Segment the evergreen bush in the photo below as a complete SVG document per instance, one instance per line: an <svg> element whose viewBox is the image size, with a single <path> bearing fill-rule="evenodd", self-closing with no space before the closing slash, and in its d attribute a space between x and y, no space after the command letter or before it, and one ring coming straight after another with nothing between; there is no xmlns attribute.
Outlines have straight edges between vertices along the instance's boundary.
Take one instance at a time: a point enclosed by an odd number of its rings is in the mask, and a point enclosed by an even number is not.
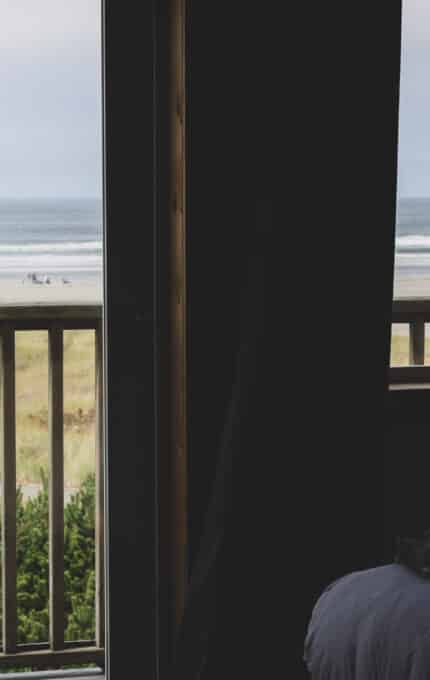
<svg viewBox="0 0 430 680"><path fill-rule="evenodd" d="M22 491L19 487L16 492L17 510L17 568L18 644L49 641L49 583L48 540L49 512L48 483L46 474L41 470L42 489L37 496L24 502ZM87 475L78 491L65 506L64 519L64 557L65 609L64 613L65 641L93 640L95 636L95 474ZM2 621L1 602L0 597L0 626ZM0 560L2 549L0 543Z"/></svg>

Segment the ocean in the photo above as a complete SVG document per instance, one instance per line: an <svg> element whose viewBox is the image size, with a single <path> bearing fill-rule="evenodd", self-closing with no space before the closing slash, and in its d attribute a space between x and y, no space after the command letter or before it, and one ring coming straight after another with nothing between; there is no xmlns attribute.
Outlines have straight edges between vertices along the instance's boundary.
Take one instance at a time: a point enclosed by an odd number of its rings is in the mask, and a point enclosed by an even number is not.
<svg viewBox="0 0 430 680"><path fill-rule="evenodd" d="M394 283L397 290L406 292L409 287L413 294L426 295L430 296L430 198L399 198L397 202L396 221L395 266Z"/></svg>
<svg viewBox="0 0 430 680"><path fill-rule="evenodd" d="M73 283L100 283L102 278L102 201L97 199L0 199L0 280L31 282L31 276L35 275L36 279L50 282Z"/></svg>
<svg viewBox="0 0 430 680"><path fill-rule="evenodd" d="M0 199L0 280L31 282L32 275L41 280L49 278L51 282L101 283L103 267L102 248L102 203L100 199ZM397 202L395 264L394 284L397 291L413 286L413 294L430 295L430 198L399 198Z"/></svg>

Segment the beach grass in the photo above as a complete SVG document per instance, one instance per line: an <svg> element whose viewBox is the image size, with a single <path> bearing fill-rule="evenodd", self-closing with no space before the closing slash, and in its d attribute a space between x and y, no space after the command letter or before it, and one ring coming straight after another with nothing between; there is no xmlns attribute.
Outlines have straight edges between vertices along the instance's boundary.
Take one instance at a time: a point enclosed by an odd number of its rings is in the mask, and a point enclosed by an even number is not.
<svg viewBox="0 0 430 680"><path fill-rule="evenodd" d="M409 335L393 335L391 339L391 343L390 366L404 366L409 364Z"/></svg>
<svg viewBox="0 0 430 680"><path fill-rule="evenodd" d="M38 483L41 478L40 469L48 470L49 433L48 428L48 335L46 331L25 331L16 333L16 424L17 480ZM80 330L64 331L64 463L66 484L77 487L89 472L93 472L95 468L95 344L94 331ZM392 335L390 365L403 366L409 364L409 337L405 333ZM425 362L430 365L430 338L426 339Z"/></svg>
<svg viewBox="0 0 430 680"><path fill-rule="evenodd" d="M40 469L48 470L49 433L48 426L48 331L21 331L16 333L16 424L17 480L28 482L40 482ZM72 330L64 332L64 471L65 483L71 486L78 486L88 473L95 470L95 343L94 330Z"/></svg>
<svg viewBox="0 0 430 680"><path fill-rule="evenodd" d="M397 366L405 366L409 365L409 334L405 333L401 334L393 334L391 342L391 346L390 365L394 367ZM424 362L426 365L430 365L430 337L426 335L425 342L425 358Z"/></svg>

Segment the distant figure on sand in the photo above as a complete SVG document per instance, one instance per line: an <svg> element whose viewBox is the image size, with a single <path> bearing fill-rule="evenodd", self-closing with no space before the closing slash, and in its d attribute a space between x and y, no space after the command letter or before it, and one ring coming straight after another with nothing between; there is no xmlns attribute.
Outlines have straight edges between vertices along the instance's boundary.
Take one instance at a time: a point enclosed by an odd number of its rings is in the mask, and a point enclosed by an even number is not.
<svg viewBox="0 0 430 680"><path fill-rule="evenodd" d="M22 281L22 283L29 281L34 284L49 284L51 283L51 279L47 274L43 274L40 279L38 276L35 272L32 272L27 274L25 278Z"/></svg>
<svg viewBox="0 0 430 680"><path fill-rule="evenodd" d="M36 273L34 272L30 273L28 273L22 282L24 283L27 281L28 281L34 284L42 284L43 282L42 280L38 278Z"/></svg>

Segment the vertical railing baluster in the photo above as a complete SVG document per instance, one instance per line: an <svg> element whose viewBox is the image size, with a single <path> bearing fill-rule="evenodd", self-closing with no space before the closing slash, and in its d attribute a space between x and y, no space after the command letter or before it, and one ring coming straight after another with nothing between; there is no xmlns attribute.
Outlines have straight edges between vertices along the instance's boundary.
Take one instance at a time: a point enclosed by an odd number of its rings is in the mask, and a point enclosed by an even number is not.
<svg viewBox="0 0 430 680"><path fill-rule="evenodd" d="M49 330L49 444L50 469L49 500L49 557L50 579L50 642L52 650L58 650L64 648L64 444L63 421L63 329L57 324L53 324Z"/></svg>
<svg viewBox="0 0 430 680"><path fill-rule="evenodd" d="M103 434L103 348L102 325L100 321L95 328L95 376L96 438L96 484L95 525L96 529L95 536L95 556L96 562L95 566L96 580L96 643L98 647L104 647L105 639L104 581L104 457Z"/></svg>
<svg viewBox="0 0 430 680"><path fill-rule="evenodd" d="M409 349L409 361L410 365L424 365L425 361L425 322L420 319L416 319L409 323L410 330Z"/></svg>
<svg viewBox="0 0 430 680"><path fill-rule="evenodd" d="M1 501L2 511L2 610L3 632L3 653L12 653L16 651L17 637L17 596L16 573L16 429L15 406L15 333L13 328L10 324L6 323L1 326L0 341L0 389L2 485Z"/></svg>

